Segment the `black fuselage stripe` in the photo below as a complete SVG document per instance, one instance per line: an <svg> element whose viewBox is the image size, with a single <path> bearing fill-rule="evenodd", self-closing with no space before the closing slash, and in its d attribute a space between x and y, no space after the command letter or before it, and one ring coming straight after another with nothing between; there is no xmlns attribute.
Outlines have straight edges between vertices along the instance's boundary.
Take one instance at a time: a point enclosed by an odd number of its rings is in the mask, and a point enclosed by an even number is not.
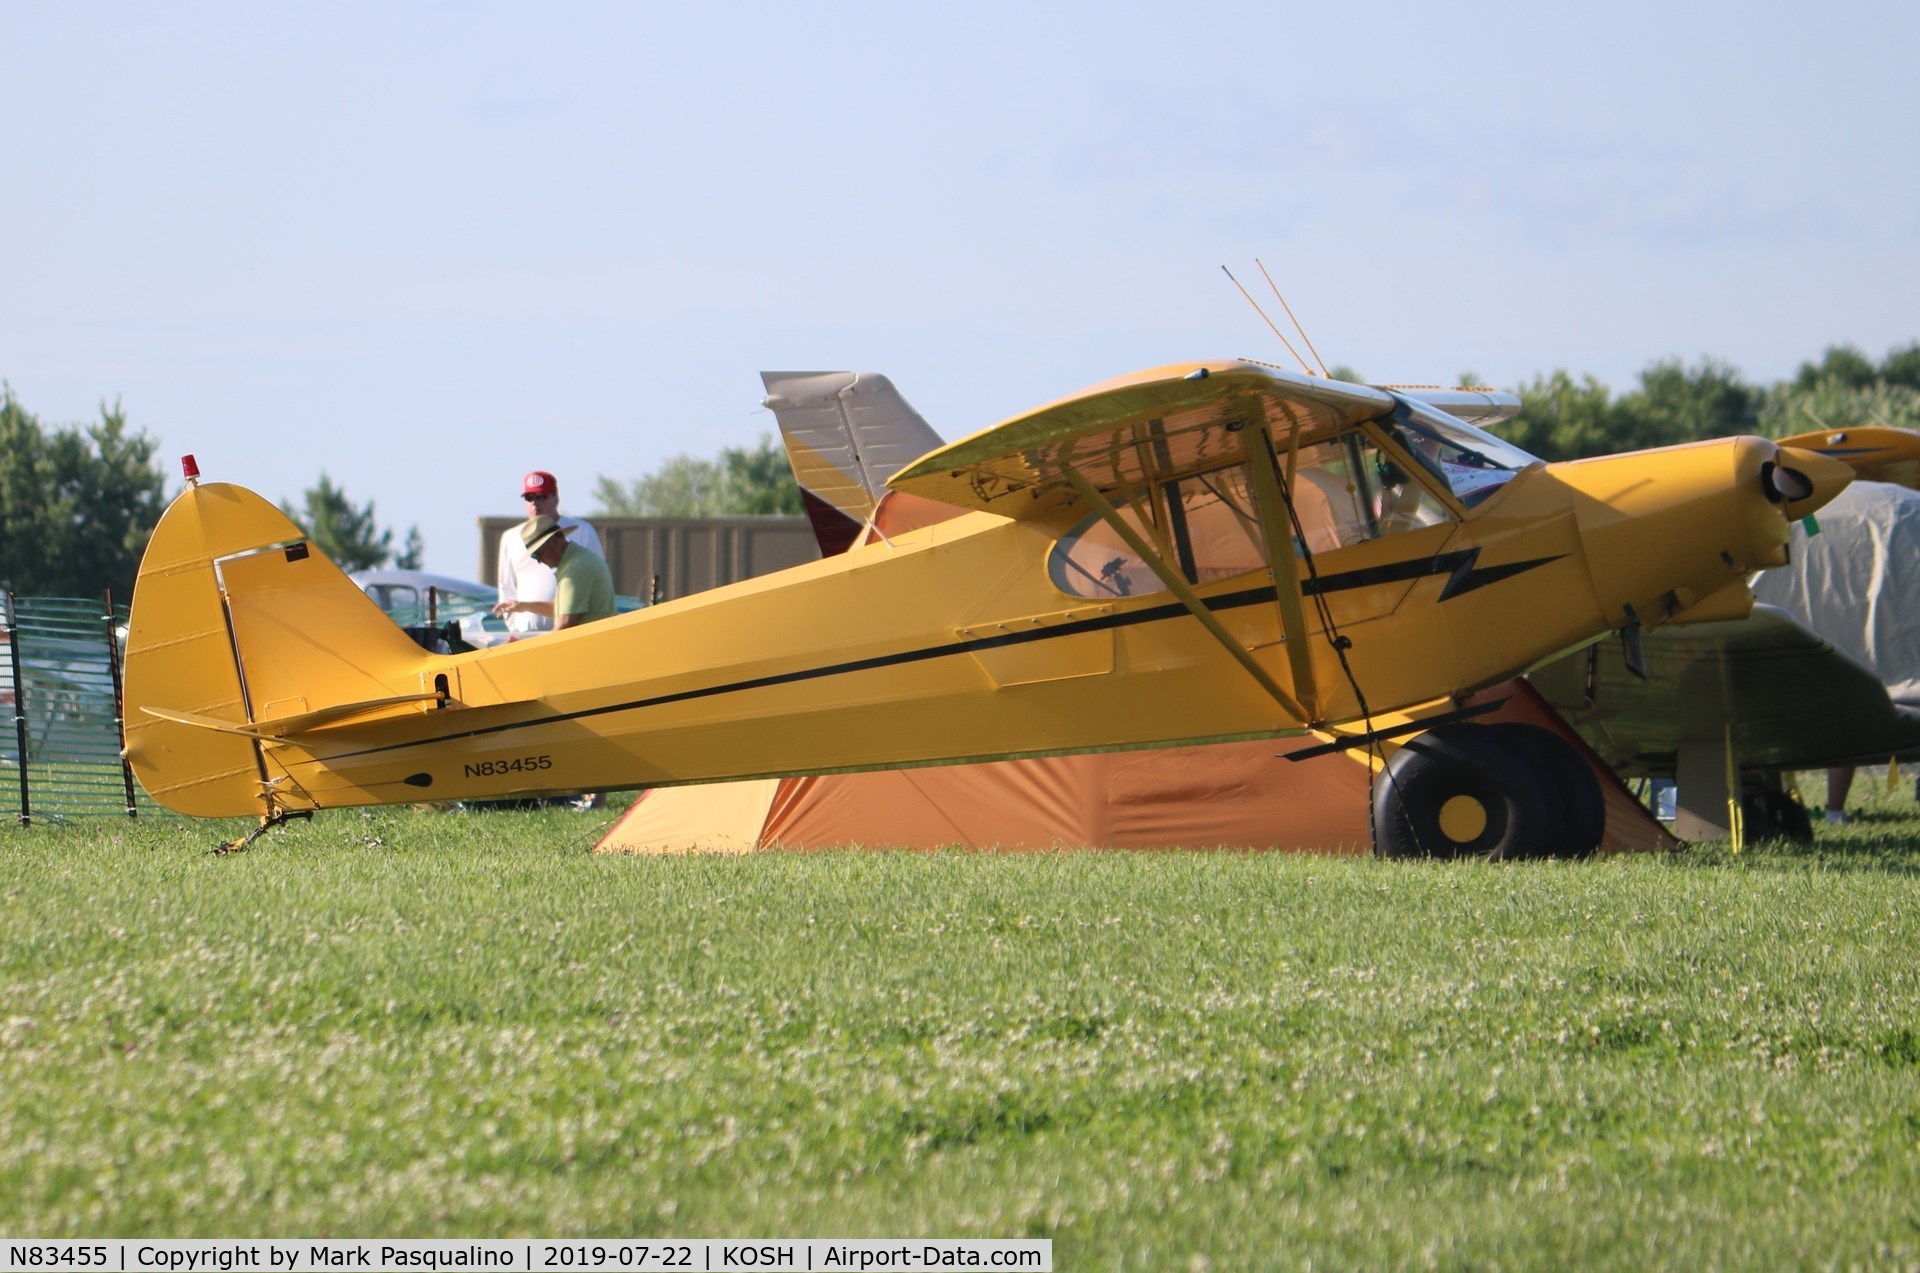
<svg viewBox="0 0 1920 1273"><path fill-rule="evenodd" d="M443 735L415 742L397 743L332 755L329 759L339 760L432 743L447 742L638 709L661 706L716 696L914 663L961 654L1175 618L1188 613L1183 604L1175 603L1119 614L1109 614L1065 624L960 641L946 645L896 653L611 704ZM1210 610L1233 609L1276 599L1276 590L1271 586L1211 598L1207 603Z"/></svg>
<svg viewBox="0 0 1920 1273"><path fill-rule="evenodd" d="M408 742L395 743L329 755L325 760L336 761L421 746L455 741L729 694L896 666L1063 637L1173 619L1190 614L1182 603L1172 603L990 636L963 639L944 645L878 656L510 722ZM1399 562L1303 581L1303 592L1309 594L1342 591L1454 572L1462 562L1458 553ZM1210 611L1228 610L1277 601L1277 589L1270 585L1203 599ZM1551 559L1522 564L1526 569Z"/></svg>

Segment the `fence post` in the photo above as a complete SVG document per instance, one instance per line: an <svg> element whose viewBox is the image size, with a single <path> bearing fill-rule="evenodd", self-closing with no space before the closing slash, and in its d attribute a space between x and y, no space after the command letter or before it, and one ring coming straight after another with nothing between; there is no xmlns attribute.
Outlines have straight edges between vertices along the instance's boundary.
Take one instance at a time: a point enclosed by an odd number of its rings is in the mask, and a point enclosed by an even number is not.
<svg viewBox="0 0 1920 1273"><path fill-rule="evenodd" d="M4 595L5 604L4 611L14 695L14 722L16 731L19 761L20 810L17 821L24 827L31 825L27 726L25 689L19 645L19 634L14 593L9 589Z"/></svg>
<svg viewBox="0 0 1920 1273"><path fill-rule="evenodd" d="M110 588L104 590L104 616L110 676L113 692L115 732L120 744L119 755L128 818L137 818L137 807L134 780L126 753L126 745L122 674L118 651L118 641L112 593Z"/></svg>

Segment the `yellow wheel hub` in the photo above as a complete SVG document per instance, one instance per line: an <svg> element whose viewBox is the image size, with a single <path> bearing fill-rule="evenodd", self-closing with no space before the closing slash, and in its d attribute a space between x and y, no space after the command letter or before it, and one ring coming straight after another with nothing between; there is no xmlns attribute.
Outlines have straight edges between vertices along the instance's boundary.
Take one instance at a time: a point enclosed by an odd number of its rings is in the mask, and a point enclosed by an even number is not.
<svg viewBox="0 0 1920 1273"><path fill-rule="evenodd" d="M1467 844L1478 838L1486 830L1488 819L1486 808L1479 800L1467 795L1457 795L1447 800L1441 807L1438 820L1441 831L1449 840L1457 844Z"/></svg>

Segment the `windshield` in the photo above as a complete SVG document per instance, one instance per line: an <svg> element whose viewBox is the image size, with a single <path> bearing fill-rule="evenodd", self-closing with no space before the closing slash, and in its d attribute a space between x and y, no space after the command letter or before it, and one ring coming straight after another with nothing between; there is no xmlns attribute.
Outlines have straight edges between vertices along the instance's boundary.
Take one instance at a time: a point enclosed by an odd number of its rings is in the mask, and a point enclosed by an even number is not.
<svg viewBox="0 0 1920 1273"><path fill-rule="evenodd" d="M1388 434L1429 472L1438 477L1461 503L1469 508L1480 503L1522 470L1541 461L1529 453L1493 435L1438 410L1401 397L1391 424L1386 425Z"/></svg>
<svg viewBox="0 0 1920 1273"><path fill-rule="evenodd" d="M363 590L399 625L405 627L465 618L470 615L490 613L495 598L491 595L482 595L432 586L416 586L410 583L383 583L366 583Z"/></svg>

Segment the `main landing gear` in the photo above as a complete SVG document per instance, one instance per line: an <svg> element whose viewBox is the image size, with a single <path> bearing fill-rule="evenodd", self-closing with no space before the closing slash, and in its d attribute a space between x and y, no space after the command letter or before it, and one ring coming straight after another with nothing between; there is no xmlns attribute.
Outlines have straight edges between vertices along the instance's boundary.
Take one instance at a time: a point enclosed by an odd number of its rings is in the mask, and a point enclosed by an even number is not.
<svg viewBox="0 0 1920 1273"><path fill-rule="evenodd" d="M1598 848L1605 829L1605 810L1598 780L1578 750L1554 731L1522 723L1479 724L1451 723L1425 731L1401 747L1374 781L1373 803L1376 852L1382 857L1480 858L1499 860L1589 856Z"/></svg>

